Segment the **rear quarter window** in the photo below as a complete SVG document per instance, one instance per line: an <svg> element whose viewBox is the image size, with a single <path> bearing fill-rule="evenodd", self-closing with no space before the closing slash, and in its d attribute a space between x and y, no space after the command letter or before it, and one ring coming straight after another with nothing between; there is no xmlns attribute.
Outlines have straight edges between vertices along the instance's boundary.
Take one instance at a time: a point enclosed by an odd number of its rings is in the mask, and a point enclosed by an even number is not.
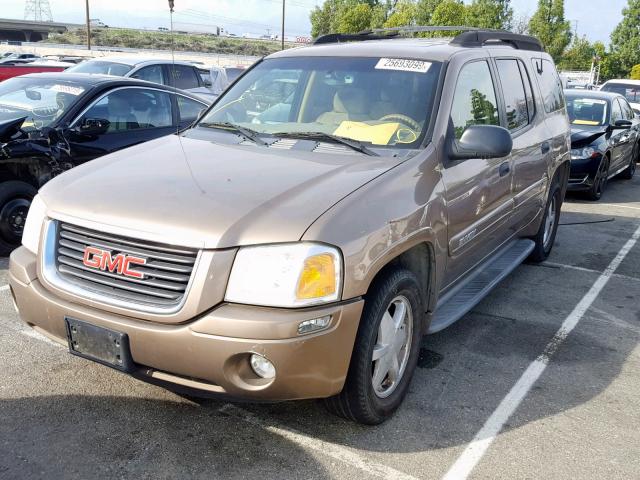
<svg viewBox="0 0 640 480"><path fill-rule="evenodd" d="M547 60L538 58L532 60L534 70L542 96L545 112L550 113L563 109L565 106L562 83L553 63Z"/></svg>

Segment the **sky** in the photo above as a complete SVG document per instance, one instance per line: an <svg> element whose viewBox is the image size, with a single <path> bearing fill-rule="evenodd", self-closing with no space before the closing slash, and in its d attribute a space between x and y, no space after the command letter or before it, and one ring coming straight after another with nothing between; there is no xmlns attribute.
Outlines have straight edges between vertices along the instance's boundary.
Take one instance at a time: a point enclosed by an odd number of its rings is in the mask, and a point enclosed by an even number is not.
<svg viewBox="0 0 640 480"><path fill-rule="evenodd" d="M197 24L213 24L224 27L230 32L239 35L246 33L259 35L278 32L280 28L282 0L175 0L174 23L191 24L191 28L197 28ZM90 0L92 18L96 18L111 26L156 29L161 26L168 27L169 21L167 0ZM585 35L592 41L599 40L608 45L610 33L621 19L621 11L627 0L565 0L565 17L570 20L580 36ZM323 0L285 0L287 8L286 21L286 36L310 35L309 13L314 6L322 4ZM84 0L49 0L54 20L63 22L84 23ZM0 0L0 17L23 19L25 0ZM511 0L516 16L533 14L537 5L537 0Z"/></svg>

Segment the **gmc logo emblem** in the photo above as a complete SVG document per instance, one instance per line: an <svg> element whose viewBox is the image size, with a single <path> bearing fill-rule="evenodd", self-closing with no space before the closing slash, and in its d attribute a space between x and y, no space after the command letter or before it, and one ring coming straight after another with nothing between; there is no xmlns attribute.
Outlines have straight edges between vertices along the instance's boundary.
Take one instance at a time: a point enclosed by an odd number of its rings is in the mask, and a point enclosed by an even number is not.
<svg viewBox="0 0 640 480"><path fill-rule="evenodd" d="M144 273L130 269L130 265L145 265L147 259L138 257L126 255L122 253L113 256L110 251L88 246L84 251L83 264L88 267L139 279L144 279Z"/></svg>

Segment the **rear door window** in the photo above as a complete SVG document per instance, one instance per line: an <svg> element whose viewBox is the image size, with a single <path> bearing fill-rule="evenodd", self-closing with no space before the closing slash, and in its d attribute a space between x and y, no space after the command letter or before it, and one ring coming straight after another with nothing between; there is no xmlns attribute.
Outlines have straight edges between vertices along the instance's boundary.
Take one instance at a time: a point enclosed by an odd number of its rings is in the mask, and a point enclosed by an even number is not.
<svg viewBox="0 0 640 480"><path fill-rule="evenodd" d="M632 108L626 100L622 98L618 98L623 114L624 118L628 120L632 120L635 118L635 114Z"/></svg>
<svg viewBox="0 0 640 480"><path fill-rule="evenodd" d="M547 60L546 59L532 59L534 69L537 74L538 82L542 96L545 110L548 114L559 110L565 107L562 83L553 63Z"/></svg>
<svg viewBox="0 0 640 480"><path fill-rule="evenodd" d="M466 65L461 69L454 94L451 118L456 139L460 139L465 129L472 125L500 125L495 90L489 66L486 61L476 61Z"/></svg>
<svg viewBox="0 0 640 480"><path fill-rule="evenodd" d="M182 65L169 65L168 67L171 74L172 86L179 89L191 89L199 87L201 81L198 74L193 67Z"/></svg>
<svg viewBox="0 0 640 480"><path fill-rule="evenodd" d="M512 131L518 130L528 125L530 116L528 110L529 107L523 79L521 73L517 60L513 59L500 59L496 61L501 82L505 105L507 128Z"/></svg>
<svg viewBox="0 0 640 480"><path fill-rule="evenodd" d="M132 74L131 77L134 78L160 84L165 84L162 69L162 65L151 65L143 68Z"/></svg>

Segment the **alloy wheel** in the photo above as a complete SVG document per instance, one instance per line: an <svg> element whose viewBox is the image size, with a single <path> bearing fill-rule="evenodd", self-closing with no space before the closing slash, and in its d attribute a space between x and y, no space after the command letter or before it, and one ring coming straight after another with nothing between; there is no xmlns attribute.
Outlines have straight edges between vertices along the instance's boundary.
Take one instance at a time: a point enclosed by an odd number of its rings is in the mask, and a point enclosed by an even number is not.
<svg viewBox="0 0 640 480"><path fill-rule="evenodd" d="M372 384L374 392L379 398L385 398L392 394L400 382L406 369L410 352L413 334L413 317L411 305L406 297L399 295L390 302L383 316L379 326L376 342L373 349L372 358Z"/></svg>

